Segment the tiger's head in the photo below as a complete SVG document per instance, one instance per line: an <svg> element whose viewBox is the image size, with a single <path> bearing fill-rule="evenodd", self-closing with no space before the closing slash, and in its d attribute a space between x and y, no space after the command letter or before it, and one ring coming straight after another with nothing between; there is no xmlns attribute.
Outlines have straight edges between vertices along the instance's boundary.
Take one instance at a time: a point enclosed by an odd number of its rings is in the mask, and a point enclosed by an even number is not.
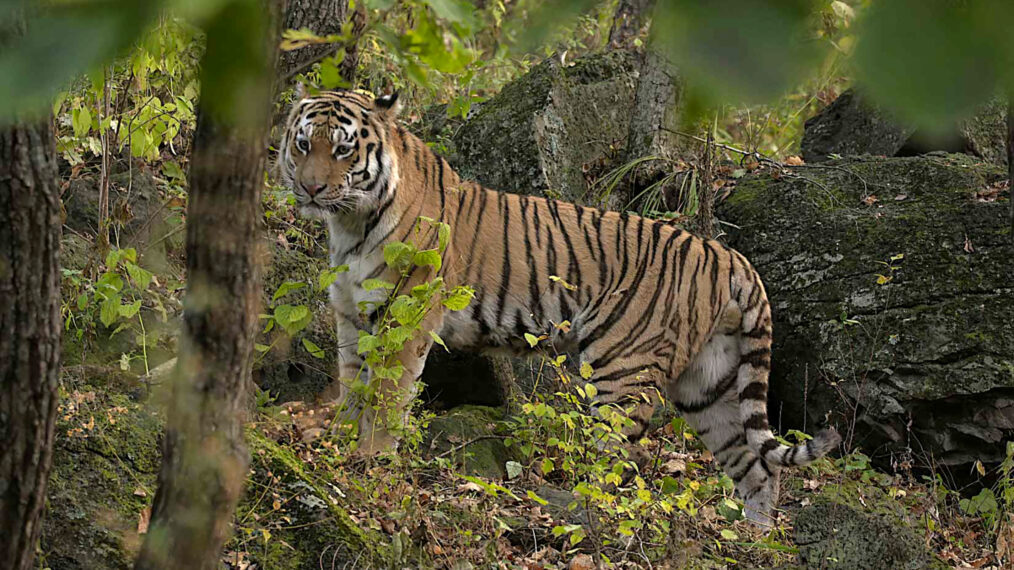
<svg viewBox="0 0 1014 570"><path fill-rule="evenodd" d="M301 98L293 104L279 148L278 163L280 178L294 193L302 214L315 217L359 217L377 208L396 183L397 169L390 152L384 152L388 136L399 109L397 94L374 98L356 92L343 90L323 92Z"/></svg>

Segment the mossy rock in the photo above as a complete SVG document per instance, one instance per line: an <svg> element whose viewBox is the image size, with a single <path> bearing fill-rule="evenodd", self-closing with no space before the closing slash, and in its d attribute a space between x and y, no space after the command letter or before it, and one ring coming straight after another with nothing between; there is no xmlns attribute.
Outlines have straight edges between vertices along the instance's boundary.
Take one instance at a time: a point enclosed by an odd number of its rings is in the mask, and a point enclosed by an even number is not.
<svg viewBox="0 0 1014 570"><path fill-rule="evenodd" d="M838 569L901 570L944 569L945 565L934 557L925 547L925 541L910 528L881 516L871 515L844 505L828 502L821 502L803 508L794 519L795 542L799 550L800 563L807 569L834 570Z"/></svg>
<svg viewBox="0 0 1014 570"><path fill-rule="evenodd" d="M426 439L423 446L432 457L457 449L449 457L467 473L493 479L504 479L507 475L505 466L507 461L517 461L517 449L505 446L504 439L508 433L505 413L502 408L472 405L465 405L454 408L447 413L431 420Z"/></svg>
<svg viewBox="0 0 1014 570"><path fill-rule="evenodd" d="M456 131L453 137L454 153L450 158L451 163L462 176L498 190L523 194L550 195L577 202L583 201L588 188L583 171L584 165L615 155L615 143L626 141L637 78L636 56L626 51L613 51L576 60L568 65L561 65L557 58L549 58L521 77L504 86L500 93L483 104L479 110Z"/></svg>
<svg viewBox="0 0 1014 570"><path fill-rule="evenodd" d="M734 224L727 241L751 260L765 282L775 318L771 384L771 413L785 427L804 427L812 432L828 410L835 424L876 460L910 459L917 465L954 466L953 473L969 473L975 459L994 464L1003 458L1004 441L1014 438L1014 297L1010 276L1014 273L1014 251L1009 234L1006 201L982 199L1006 173L966 155L935 154L923 157L838 159L822 167L792 169L792 175L776 177L764 171L744 178L719 211L719 218Z"/></svg>
<svg viewBox="0 0 1014 570"><path fill-rule="evenodd" d="M40 565L55 569L84 569L131 568L143 538L137 531L142 510L148 506L155 492L160 460L161 417L137 400L111 390L115 383L108 383L101 390L85 384L70 388L70 393L63 395L57 425L52 468L47 491L47 504L40 547Z"/></svg>
<svg viewBox="0 0 1014 570"><path fill-rule="evenodd" d="M143 391L132 390L127 384L111 380L99 388L65 377L69 392L62 395L40 547L40 565L56 570L73 569L93 570L131 568L144 536L138 533L143 510L149 508L155 493L161 460L160 445L165 421L149 402L142 401ZM250 477L235 520L236 535L226 546L226 550L242 551L263 568L318 569L322 553L337 566L384 567L389 541L370 531L359 528L340 506L341 494L331 483L319 480L291 450L276 443L254 428L249 428L246 434L252 457ZM292 499L276 510L272 491ZM284 515L290 519L283 525L269 525ZM267 541L263 529L271 533Z"/></svg>

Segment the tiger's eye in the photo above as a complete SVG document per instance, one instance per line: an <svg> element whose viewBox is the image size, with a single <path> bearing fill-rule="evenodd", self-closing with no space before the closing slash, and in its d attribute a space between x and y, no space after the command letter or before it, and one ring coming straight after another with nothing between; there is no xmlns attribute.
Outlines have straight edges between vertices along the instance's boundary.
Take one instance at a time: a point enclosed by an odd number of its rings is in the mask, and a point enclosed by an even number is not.
<svg viewBox="0 0 1014 570"><path fill-rule="evenodd" d="M296 143L297 149L304 153L308 153L310 149L310 145L307 139L297 139Z"/></svg>

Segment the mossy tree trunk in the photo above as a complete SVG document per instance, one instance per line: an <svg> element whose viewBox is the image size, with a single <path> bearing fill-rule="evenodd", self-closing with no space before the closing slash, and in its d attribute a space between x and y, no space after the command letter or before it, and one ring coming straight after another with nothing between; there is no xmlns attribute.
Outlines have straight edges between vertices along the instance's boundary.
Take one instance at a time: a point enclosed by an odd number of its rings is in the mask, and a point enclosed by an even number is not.
<svg viewBox="0 0 1014 570"><path fill-rule="evenodd" d="M61 340L59 248L62 230L54 138L49 117L42 121L10 125L0 129L0 568L18 570L31 568L41 528L41 517L51 462L56 412Z"/></svg>
<svg viewBox="0 0 1014 570"><path fill-rule="evenodd" d="M207 50L203 61L202 95L191 166L187 229L187 258L188 280L181 349L172 390L158 490L154 500L151 525L136 567L147 569L216 569L247 472L249 458L243 435L245 392L250 378L260 290L260 274L257 261L261 199L271 101L271 81L277 35L271 23L277 7L273 0L237 0L222 11L207 29Z"/></svg>

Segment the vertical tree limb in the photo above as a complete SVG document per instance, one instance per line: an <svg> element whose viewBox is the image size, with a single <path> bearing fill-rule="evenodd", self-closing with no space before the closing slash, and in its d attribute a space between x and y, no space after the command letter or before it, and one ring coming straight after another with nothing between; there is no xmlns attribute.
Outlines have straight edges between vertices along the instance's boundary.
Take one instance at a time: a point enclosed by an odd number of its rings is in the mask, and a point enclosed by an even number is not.
<svg viewBox="0 0 1014 570"><path fill-rule="evenodd" d="M202 91L191 166L187 227L187 257L188 281L181 348L173 384L158 489L153 506L151 523L136 568L194 570L218 568L222 546L229 535L234 510L240 496L250 458L242 436L246 386L251 372L260 290L258 258L261 211L260 197L264 174L277 34L270 24L278 6L273 0L237 0L228 5L207 29L207 48L203 64Z"/></svg>
<svg viewBox="0 0 1014 570"><path fill-rule="evenodd" d="M1008 178L1009 205L1010 238L1014 243L1014 89L1008 93L1007 120L1007 146Z"/></svg>
<svg viewBox="0 0 1014 570"><path fill-rule="evenodd" d="M33 568L33 559L41 528L41 519L51 462L56 413L61 341L59 248L62 230L57 166L51 121L48 117L40 121L0 127L0 568L19 570Z"/></svg>

